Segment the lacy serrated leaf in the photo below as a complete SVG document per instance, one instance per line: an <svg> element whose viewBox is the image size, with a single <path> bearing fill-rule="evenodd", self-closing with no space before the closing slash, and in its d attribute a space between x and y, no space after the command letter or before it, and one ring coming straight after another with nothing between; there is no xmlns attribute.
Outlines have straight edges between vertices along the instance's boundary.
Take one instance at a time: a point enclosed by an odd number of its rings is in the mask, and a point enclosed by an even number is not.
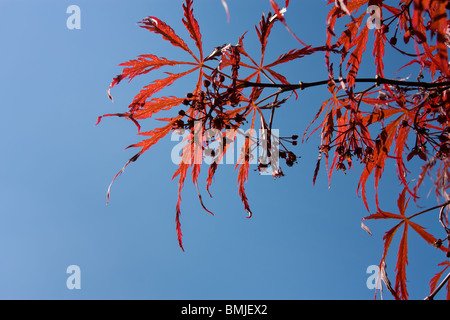
<svg viewBox="0 0 450 320"><path fill-rule="evenodd" d="M193 1L191 0L187 0L185 4L183 4L184 13L184 17L185 17L182 21L186 28L189 32L190 36L195 42L200 54L200 61L203 61L203 49L200 30L197 20L194 18L192 5Z"/></svg>
<svg viewBox="0 0 450 320"><path fill-rule="evenodd" d="M171 27L161 20L155 17L149 16L140 22L140 27L160 35L166 40L170 42L174 46L178 47L189 53L197 62L199 62L198 58L195 56L183 39L179 37Z"/></svg>

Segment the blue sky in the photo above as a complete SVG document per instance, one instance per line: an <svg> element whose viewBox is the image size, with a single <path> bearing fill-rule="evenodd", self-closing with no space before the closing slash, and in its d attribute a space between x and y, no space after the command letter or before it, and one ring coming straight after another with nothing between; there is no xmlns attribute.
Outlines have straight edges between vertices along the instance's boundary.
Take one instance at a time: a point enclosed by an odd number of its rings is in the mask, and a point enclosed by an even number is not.
<svg viewBox="0 0 450 320"><path fill-rule="evenodd" d="M330 187L323 167L314 188L312 179L317 153L317 138L295 148L302 157L296 167L284 169L285 177L275 180L269 176L259 176L252 167L246 189L254 215L248 220L237 191L237 174L229 164L220 167L212 187L213 198L204 196L205 204L215 215L205 213L198 202L196 190L188 180L182 194L182 225L185 253L178 246L175 228L175 210L178 182L170 180L177 167L170 161L170 151L175 144L167 138L126 169L113 185L110 203L106 206L106 191L113 177L136 151L123 148L139 141L134 124L121 118L106 118L96 127L97 116L107 113L123 112L140 88L153 80L152 76L145 76L113 88L114 104L107 98L106 90L113 77L120 73L119 64L149 52L171 59L189 58L156 35L138 27L136 23L149 15L156 16L169 24L184 38L189 39L181 23L181 1L154 0L112 1L44 1L0 0L0 299L373 299L374 291L367 288L367 267L378 263L382 253L382 236L389 226L382 222L368 223L374 235L370 236L360 228L360 219L369 214L356 194L359 167L345 175L337 171ZM193 10L200 24L206 51L224 43L236 43L240 35L247 31L245 42L248 51L257 55L259 49L254 26L269 8L269 0L228 0L232 20L228 23L220 0L196 0ZM323 87L302 92L298 100L284 105L276 115L274 124L282 135L302 134L327 96ZM291 27L304 42L319 46L325 39L326 1L300 1L292 1L286 16ZM421 299L429 293L428 282L434 274L440 257L411 232L407 276L411 299ZM291 82L324 80L327 76L323 56L319 54L281 70ZM269 61L298 45L280 24L270 39ZM381 197L385 200L387 210L395 210L398 189L394 169L386 169ZM74 3L81 8L81 30L68 30L66 8ZM77 264L81 270L81 290L68 290L66 268ZM184 93L192 89L192 83L184 82L169 89L164 95ZM392 282L395 263L392 250L388 265ZM431 228L436 222L425 217L420 221ZM361 72L371 75L375 72L368 63ZM421 204L432 206L436 200L431 196ZM151 129L155 122L143 123L143 129ZM205 166L199 186L205 186ZM392 249L399 245L395 238Z"/></svg>

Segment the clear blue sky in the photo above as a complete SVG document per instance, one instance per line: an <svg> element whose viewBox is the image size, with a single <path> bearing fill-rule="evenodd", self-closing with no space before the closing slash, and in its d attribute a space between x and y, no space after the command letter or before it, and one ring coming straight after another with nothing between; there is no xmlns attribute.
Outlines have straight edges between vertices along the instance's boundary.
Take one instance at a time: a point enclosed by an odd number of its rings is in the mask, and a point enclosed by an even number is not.
<svg viewBox="0 0 450 320"><path fill-rule="evenodd" d="M311 185L317 153L317 138L295 148L302 157L296 167L284 169L285 177L275 180L269 176L259 176L252 167L246 189L254 215L248 220L237 192L237 173L232 165L220 166L212 188L213 200L204 194L205 203L215 216L205 213L198 202L196 190L188 180L182 194L183 198L181 218L185 253L178 246L175 228L175 208L177 197L177 182L170 179L177 167L170 161L170 151L174 143L167 139L150 150L120 176L113 185L110 204L106 205L106 190L112 178L136 151L123 148L140 140L132 122L117 118L106 118L96 127L97 116L107 113L123 112L139 89L155 78L144 76L113 89L114 104L107 98L106 90L112 79L122 69L117 65L141 54L152 53L171 59L190 58L155 35L138 27L136 23L149 15L156 16L169 24L187 40L187 35L181 23L181 0L85 1L50 1L0 0L0 299L373 299L375 292L366 287L368 265L378 264L382 253L382 237L388 226L383 222L368 222L374 236L370 236L360 228L360 219L369 214L355 192L361 167L346 174L336 173L329 190L325 169L321 170L316 186ZM241 34L248 31L245 42L250 53L258 54L257 40L254 28L263 13L270 9L268 0L228 0L231 16L229 24L220 0L196 0L194 10L202 31L205 50L227 43L236 43ZM274 125L282 135L302 134L326 96L326 88L315 88L301 93L298 101L287 104L277 113ZM292 28L304 42L321 45L325 38L326 1L293 1L286 16ZM411 298L421 299L429 293L428 282L437 270L438 256L410 231L408 282ZM282 70L292 82L326 79L323 55L319 54ZM298 45L280 24L270 39L269 61ZM394 169L387 169L381 194L386 203L385 210L394 210L398 192ZM68 30L66 8L74 3L81 8L81 30ZM66 286L68 265L78 265L81 269L81 290L69 290ZM399 240L395 238L388 263L392 283L395 263L392 259ZM185 94L191 87L175 86L164 94ZM372 76L375 71L368 64L362 72ZM143 129L151 129L154 122L143 122ZM423 205L435 205L433 194ZM200 185L205 187L205 166ZM391 298L385 289L384 298Z"/></svg>

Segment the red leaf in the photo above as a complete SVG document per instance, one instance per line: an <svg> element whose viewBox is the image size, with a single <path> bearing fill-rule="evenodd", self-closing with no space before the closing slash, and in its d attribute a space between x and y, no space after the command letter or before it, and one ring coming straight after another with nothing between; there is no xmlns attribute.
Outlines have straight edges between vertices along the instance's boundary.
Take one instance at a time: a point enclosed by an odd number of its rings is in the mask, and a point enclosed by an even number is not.
<svg viewBox="0 0 450 320"><path fill-rule="evenodd" d="M131 60L125 63L120 64L120 66L127 66L123 70L122 75L130 79L130 80L136 76L141 75L160 68L164 66L172 66L182 64L190 64L186 62L174 61L167 60L166 58L148 54L145 55L140 55L137 60Z"/></svg>
<svg viewBox="0 0 450 320"><path fill-rule="evenodd" d="M386 35L381 31L383 30L375 30L376 36L374 45L373 54L375 58L375 63L377 67L377 75L384 78L384 65L383 60L385 52Z"/></svg>
<svg viewBox="0 0 450 320"><path fill-rule="evenodd" d="M431 24L431 29L437 33L437 46L436 44L437 51L436 58L438 65L439 70L441 70L444 75L450 76L448 64L448 59L447 36L447 30L448 26L446 8L446 1L434 1L433 4L435 9L433 13Z"/></svg>
<svg viewBox="0 0 450 320"><path fill-rule="evenodd" d="M347 7L345 3L346 1L345 2L342 0L335 0L335 5L341 9L339 10L341 10L347 14L347 15L352 16L351 13Z"/></svg>
<svg viewBox="0 0 450 320"><path fill-rule="evenodd" d="M348 52L355 44L354 40L356 36L364 18L366 16L364 12L357 18L356 18L346 25L347 29L343 31L341 35L338 39L336 43L336 46L341 47L339 46L343 45L344 51ZM335 22L334 19L333 22Z"/></svg>
<svg viewBox="0 0 450 320"><path fill-rule="evenodd" d="M378 213L372 214L364 218L365 220L374 219L374 220L379 219L404 219L404 217L400 215L392 213L379 210L376 212Z"/></svg>
<svg viewBox="0 0 450 320"><path fill-rule="evenodd" d="M160 57L162 58L149 54L145 55L140 55L137 59L128 61L119 65L127 67L123 69L121 74L115 77L112 82L108 88L107 93L109 98L113 101L110 91L114 86L120 83L123 79L128 78L130 82L134 77L140 75L145 74L149 72L160 68L164 66L172 66L184 64L191 65L197 65L194 63L167 60L166 58Z"/></svg>
<svg viewBox="0 0 450 320"><path fill-rule="evenodd" d="M404 224L406 220L402 220L402 221L388 231L383 238L384 242L384 249L382 257L380 264L380 266L384 264L386 259L387 253L392 241L393 237L399 228ZM403 265L402 263L406 261L407 263L407 261L403 259L405 258L404 253L405 253L404 248L402 249L403 237L402 238L401 247L399 250L399 254L397 258L397 265L396 269L401 269L400 274L402 275ZM398 278L398 272L397 270L396 287L396 291L392 292L395 298L399 299L397 288L397 286L400 286L401 282L401 278ZM403 260L402 260L400 264L399 265L400 254L400 250L402 250L402 254L401 256ZM404 237L405 235L405 230L404 232ZM402 289L403 290L403 286Z"/></svg>
<svg viewBox="0 0 450 320"><path fill-rule="evenodd" d="M146 29L157 34L160 34L164 39L168 41L173 45L182 49L187 52L198 62L199 62L198 58L196 57L183 40L183 39L178 36L171 27L164 22L159 19L155 17L150 16L140 22L142 28Z"/></svg>
<svg viewBox="0 0 450 320"><path fill-rule="evenodd" d="M139 157L141 154L141 152L139 152L130 159L127 162L123 167L115 176L109 186L107 192L107 204L109 203L110 197L110 193L112 185L117 177L124 172L125 168L132 162L136 161Z"/></svg>
<svg viewBox="0 0 450 320"><path fill-rule="evenodd" d="M323 51L327 51L327 48L323 46L321 47L313 47L309 46L304 48L291 50L287 53L280 56L272 63L265 66L265 68L270 68L274 66L294 60L300 58L313 54L314 52Z"/></svg>
<svg viewBox="0 0 450 320"><path fill-rule="evenodd" d="M388 231L383 238L384 242L384 250L383 255L381 261L385 261L386 256L389 248L392 241L393 237L397 231L400 227L400 226L404 224L406 220L402 220L402 221Z"/></svg>
<svg viewBox="0 0 450 320"><path fill-rule="evenodd" d="M181 19L187 30L188 30L191 37L195 42L198 49L199 49L200 55L200 60L203 61L203 50L200 30L199 27L197 20L194 18L192 4L192 0L186 0L184 5L183 3L184 15L185 19Z"/></svg>
<svg viewBox="0 0 450 320"><path fill-rule="evenodd" d="M408 224L428 243L434 246L435 243L437 239L432 235L429 233L425 231L425 228L411 221L409 221ZM442 246L438 249L440 249L444 252L448 251L447 250L444 246Z"/></svg>
<svg viewBox="0 0 450 320"><path fill-rule="evenodd" d="M387 5L383 3L382 6L388 10L390 12L395 15L399 15L401 12L401 10L397 8Z"/></svg>
<svg viewBox="0 0 450 320"><path fill-rule="evenodd" d="M404 228L403 233L399 247L397 258L396 273L396 279L395 290L397 293L399 298L406 300L408 299L408 294L406 284L407 279L406 278L406 265L408 264L407 255L408 251L407 250L407 239L408 221Z"/></svg>
<svg viewBox="0 0 450 320"><path fill-rule="evenodd" d="M316 166L314 171L313 180L313 185L315 185L316 180L320 167L321 160L322 156L322 153L320 153L318 159L316 163Z"/></svg>
<svg viewBox="0 0 450 320"><path fill-rule="evenodd" d="M241 164L239 170L238 174L238 178L239 194L244 205L245 209L248 213L248 217L246 218L251 218L252 216L252 212L249 206L248 199L246 195L244 183L248 180L249 165L249 161L245 161L245 162Z"/></svg>
<svg viewBox="0 0 450 320"><path fill-rule="evenodd" d="M176 219L175 217L176 224L176 228L178 241L180 248L184 251L182 239L181 222L180 223L181 209L180 210L181 202L181 192L184 186L184 184L187 174L187 170L189 166L189 164L184 164L186 163L181 162L179 166L172 179L172 180L177 176L179 175L178 190L178 198L176 208Z"/></svg>
<svg viewBox="0 0 450 320"><path fill-rule="evenodd" d="M445 271L450 267L450 263L449 261L445 261L437 265L440 266L445 266L445 268L441 271L435 274L435 275L431 280L429 284L430 286L430 293L432 293L436 288L438 284L439 280L442 276ZM450 300L450 289L448 283L447 286L447 300Z"/></svg>
<svg viewBox="0 0 450 320"><path fill-rule="evenodd" d="M404 188L397 201L397 205L400 213L402 217L405 217L405 212L409 202L409 198L407 202L405 199L406 192L406 188Z"/></svg>
<svg viewBox="0 0 450 320"><path fill-rule="evenodd" d="M207 185L206 187L207 191L212 198L212 196L210 192L209 189L212 183L213 178L217 168L217 162L213 162L210 166L208 172Z"/></svg>
<svg viewBox="0 0 450 320"><path fill-rule="evenodd" d="M140 133L138 134L140 135L149 136L152 138L146 139L138 143L129 146L125 149L138 147L142 148L140 152L142 154L155 144L161 139L165 137L172 129L173 128L173 124L175 120L174 120L170 122L170 123L163 127L161 127L151 131Z"/></svg>
<svg viewBox="0 0 450 320"><path fill-rule="evenodd" d="M144 119L152 117L152 115L157 113L163 110L168 110L172 108L181 104L185 100L184 98L168 97L161 98L155 98L149 101L146 101L144 105L140 109L135 111L133 115L134 119Z"/></svg>
<svg viewBox="0 0 450 320"><path fill-rule="evenodd" d="M262 53L261 61L261 66L263 62L264 61L265 53L266 48L268 39L269 36L274 23L274 22L273 18L271 21L270 17L265 18L265 16L263 15L259 24L259 28L255 26L256 31L261 44L261 55Z"/></svg>
<svg viewBox="0 0 450 320"><path fill-rule="evenodd" d="M379 182L381 178L389 151L396 135L396 131L400 122L403 118L403 114L401 116L394 120L386 126L385 131L386 136L384 140L380 142L380 147L375 149L373 157L374 161L367 163L365 168L363 172L360 177L358 185L358 193L361 188L361 193L362 197L367 209L369 210L367 202L365 187L367 181L373 172L374 173L377 208L378 208L378 198L377 193Z"/></svg>
<svg viewBox="0 0 450 320"><path fill-rule="evenodd" d="M202 197L199 190L198 185L198 183L195 183L195 184L197 188L198 197L201 205L204 210L212 215L214 215L211 211L207 209L203 202Z"/></svg>
<svg viewBox="0 0 450 320"><path fill-rule="evenodd" d="M185 72L176 74L166 73L166 74L170 75L166 78L154 80L150 85L145 86L134 98L133 102L130 106L131 112L135 112L139 105L144 105L146 100L152 97L152 95L169 86L173 84L176 80L189 74L198 69L198 67Z"/></svg>
<svg viewBox="0 0 450 320"><path fill-rule="evenodd" d="M252 218L252 212L249 205L247 196L246 195L244 183L248 180L249 168L249 163L251 155L250 151L252 143L251 139L246 137L243 149L237 163L235 169L240 165L238 173L238 179L237 179L239 190L239 194L244 205L244 207L248 214L248 218ZM254 131L255 118L256 114L255 109L254 110L250 130L250 137Z"/></svg>
<svg viewBox="0 0 450 320"><path fill-rule="evenodd" d="M307 47L307 45L297 37L295 33L291 30L287 24L283 14L280 9L278 5L274 0L270 0L271 5L274 10L277 17L283 24L290 34L301 44L306 47ZM286 6L286 8L289 3L288 1Z"/></svg>
<svg viewBox="0 0 450 320"><path fill-rule="evenodd" d="M364 28L359 35L354 41L355 45L355 48L351 54L346 68L351 67L349 73L347 77L347 83L349 87L355 86L355 79L358 73L359 67L361 62L362 56L365 50L368 39L368 28Z"/></svg>
<svg viewBox="0 0 450 320"><path fill-rule="evenodd" d="M110 184L108 188L107 195L107 203L109 203L110 196L110 192L112 185L115 180L120 174L124 172L125 168L132 162L136 161L140 156L152 146L169 133L173 126L173 122L171 122L164 127L158 128L152 131L141 133L139 134L142 135L151 136L151 138L142 141L136 144L128 146L126 149L134 147L141 147L142 149L126 163L123 167L115 176Z"/></svg>
<svg viewBox="0 0 450 320"><path fill-rule="evenodd" d="M356 10L357 10L362 6L367 3L371 1L372 0L353 0L347 4L347 8L350 13L352 13Z"/></svg>

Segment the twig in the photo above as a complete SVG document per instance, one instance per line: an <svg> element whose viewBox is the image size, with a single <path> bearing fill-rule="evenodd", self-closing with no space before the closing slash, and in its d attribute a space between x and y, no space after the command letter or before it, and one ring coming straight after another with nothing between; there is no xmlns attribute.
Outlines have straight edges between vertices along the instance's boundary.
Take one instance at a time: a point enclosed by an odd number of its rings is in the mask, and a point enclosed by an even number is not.
<svg viewBox="0 0 450 320"><path fill-rule="evenodd" d="M419 212L415 214L414 214L407 218L409 220L417 216L430 211L440 208L444 208L448 205L450 204L450 200L444 203L425 210Z"/></svg>
<svg viewBox="0 0 450 320"><path fill-rule="evenodd" d="M450 230L446 225L444 222L443 215L445 207L446 206L442 207L440 211L439 220L441 224L445 230L447 234L448 246L447 257L450 258Z"/></svg>
<svg viewBox="0 0 450 320"><path fill-rule="evenodd" d="M415 87L428 89L441 87L450 86L450 82L422 82L406 81L387 79L379 77L375 78L361 78L353 80L358 83L373 83L377 85L385 84L392 85ZM308 82L301 82L298 84L285 84L263 83L259 83L244 81L240 81L238 87L243 88L251 87L272 88L278 88L283 91L300 90L306 89L306 88L328 84L330 81L329 79L320 81L307 83ZM346 79L335 79L332 81L339 82L346 82Z"/></svg>
<svg viewBox="0 0 450 320"><path fill-rule="evenodd" d="M433 300L435 295L441 290L441 289L450 278L450 271L445 278L433 292L424 299L425 300Z"/></svg>

